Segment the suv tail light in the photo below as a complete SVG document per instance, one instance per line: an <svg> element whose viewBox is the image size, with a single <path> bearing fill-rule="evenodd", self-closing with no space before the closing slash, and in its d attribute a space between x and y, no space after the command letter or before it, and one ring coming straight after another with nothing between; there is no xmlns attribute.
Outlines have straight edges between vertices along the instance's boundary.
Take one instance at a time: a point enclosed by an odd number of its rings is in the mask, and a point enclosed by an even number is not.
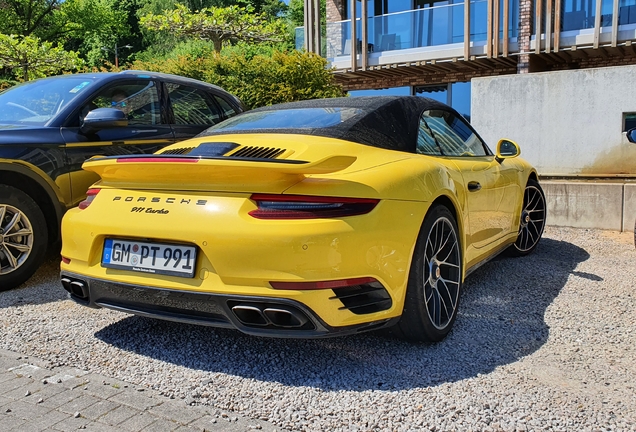
<svg viewBox="0 0 636 432"><path fill-rule="evenodd" d="M80 202L78 206L80 210L86 209L92 202L100 191L101 189L94 188L88 190L86 195L87 195L86 199Z"/></svg>
<svg viewBox="0 0 636 432"><path fill-rule="evenodd" d="M353 198L329 197L290 195L252 194L251 199L256 202L258 209L248 212L252 217L260 219L302 219L325 218L336 218L366 214L373 210L378 203L379 199Z"/></svg>

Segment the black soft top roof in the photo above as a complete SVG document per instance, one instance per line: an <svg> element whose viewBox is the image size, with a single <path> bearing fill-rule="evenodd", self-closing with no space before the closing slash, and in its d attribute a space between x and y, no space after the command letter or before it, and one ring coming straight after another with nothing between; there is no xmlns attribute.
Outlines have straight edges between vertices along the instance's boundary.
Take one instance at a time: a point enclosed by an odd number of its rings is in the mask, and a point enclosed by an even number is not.
<svg viewBox="0 0 636 432"><path fill-rule="evenodd" d="M210 130L203 132L200 136L240 133L280 133L312 135L341 139L381 148L411 152L415 152L420 116L423 111L431 109L443 109L455 112L452 108L434 100L417 96L370 96L366 97L322 99L287 103L258 108L247 113L309 108L357 108L363 110L362 114L333 126L318 128L228 130Z"/></svg>

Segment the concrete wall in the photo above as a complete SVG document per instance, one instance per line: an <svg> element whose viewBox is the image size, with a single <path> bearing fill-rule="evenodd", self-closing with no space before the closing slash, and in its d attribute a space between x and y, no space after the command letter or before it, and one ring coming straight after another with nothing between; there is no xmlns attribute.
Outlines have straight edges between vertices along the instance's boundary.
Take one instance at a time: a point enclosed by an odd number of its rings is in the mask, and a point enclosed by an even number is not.
<svg viewBox="0 0 636 432"><path fill-rule="evenodd" d="M515 140L522 148L522 156L536 167L541 175L564 176L576 175L595 176L619 175L636 177L636 145L628 142L623 131L623 112L636 112L636 65L624 66L476 78L472 80L472 95L471 122L493 149L498 139L504 137Z"/></svg>
<svg viewBox="0 0 636 432"><path fill-rule="evenodd" d="M546 195L548 217L546 224L556 226L569 226L579 228L596 228L620 231L624 230L628 231L633 229L636 212L632 212L628 215L624 211L624 194L628 185L610 182L542 181L542 186ZM635 193L636 189L630 189Z"/></svg>

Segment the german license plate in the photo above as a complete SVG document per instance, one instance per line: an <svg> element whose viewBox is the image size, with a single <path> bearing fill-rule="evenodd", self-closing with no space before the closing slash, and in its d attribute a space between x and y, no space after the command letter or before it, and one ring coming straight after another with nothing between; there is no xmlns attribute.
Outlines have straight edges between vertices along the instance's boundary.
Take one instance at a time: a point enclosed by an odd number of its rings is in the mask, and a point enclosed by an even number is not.
<svg viewBox="0 0 636 432"><path fill-rule="evenodd" d="M193 278L197 251L193 246L122 240L116 239L105 239L101 265L104 267L135 271L144 273L159 274Z"/></svg>

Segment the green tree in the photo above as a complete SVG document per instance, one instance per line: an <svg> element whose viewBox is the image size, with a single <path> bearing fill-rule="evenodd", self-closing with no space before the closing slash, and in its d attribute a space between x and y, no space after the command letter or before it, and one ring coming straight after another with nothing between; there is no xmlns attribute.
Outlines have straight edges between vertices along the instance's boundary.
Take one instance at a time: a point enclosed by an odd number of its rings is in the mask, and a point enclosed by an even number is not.
<svg viewBox="0 0 636 432"><path fill-rule="evenodd" d="M63 2L63 0L3 0L0 4L0 33L28 36L33 34L40 35L40 31L45 31L49 28L55 26L53 20L53 16Z"/></svg>
<svg viewBox="0 0 636 432"><path fill-rule="evenodd" d="M78 70L83 64L77 52L65 50L60 44L54 45L50 42L42 41L36 37L28 36L20 37L20 36L0 34L0 68L11 69L13 74L17 79L25 81L31 79L44 77L65 71Z"/></svg>
<svg viewBox="0 0 636 432"><path fill-rule="evenodd" d="M56 21L62 24L58 27L57 40L63 40L67 49L78 50L88 61L89 65L101 65L103 58L109 54L103 51L102 47L113 49L116 44L125 45L123 39L129 35L131 29L127 24L127 15L125 11L117 8L121 1L116 0L65 0L55 17Z"/></svg>
<svg viewBox="0 0 636 432"><path fill-rule="evenodd" d="M141 18L140 23L143 27L157 31L166 31L178 36L193 37L212 42L216 52L220 53L224 43L231 40L239 40L251 42L279 41L284 38L284 29L280 21L268 22L263 15L253 13L253 7L246 8L237 6L205 8L193 14L184 5L177 5L176 9L161 15L150 13Z"/></svg>
<svg viewBox="0 0 636 432"><path fill-rule="evenodd" d="M304 25L304 0L290 0L288 7L287 16L291 23L295 27L300 27Z"/></svg>

